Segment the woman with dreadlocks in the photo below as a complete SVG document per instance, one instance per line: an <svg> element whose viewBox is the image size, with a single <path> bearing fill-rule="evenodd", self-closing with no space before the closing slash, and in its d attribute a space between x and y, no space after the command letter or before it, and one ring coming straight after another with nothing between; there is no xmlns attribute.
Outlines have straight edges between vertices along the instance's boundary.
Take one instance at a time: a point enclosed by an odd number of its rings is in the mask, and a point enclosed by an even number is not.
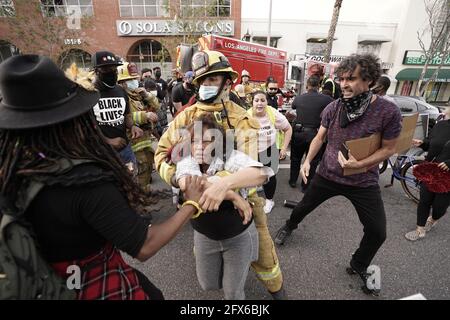
<svg viewBox="0 0 450 320"><path fill-rule="evenodd" d="M149 226L144 217L139 215L139 208L154 204L165 194L146 194L135 183L110 145L105 142L91 111L98 101L100 95L94 91L89 91L67 78L49 58L33 55L11 57L0 65L0 90L3 96L0 105L0 217L19 217L30 223L39 244L40 253L61 277L67 278L68 267L75 265L81 269L81 287L76 291L78 299L163 299L162 293L142 274L128 265L122 258L119 249L142 261L146 261L173 238L181 228L198 210L197 203L201 195L201 178L188 177L188 186L184 195L186 201L177 213L161 224Z"/></svg>

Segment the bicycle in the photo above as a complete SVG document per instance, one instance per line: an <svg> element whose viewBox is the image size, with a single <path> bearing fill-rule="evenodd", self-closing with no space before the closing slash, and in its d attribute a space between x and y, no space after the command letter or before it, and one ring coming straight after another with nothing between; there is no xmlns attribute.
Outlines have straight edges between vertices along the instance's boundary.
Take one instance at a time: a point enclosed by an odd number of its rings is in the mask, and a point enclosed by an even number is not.
<svg viewBox="0 0 450 320"><path fill-rule="evenodd" d="M418 181L413 174L413 170L414 166L424 161L425 157L422 155L398 155L394 163L392 163L391 159L386 159L383 163L379 165L380 173L384 172L389 164L392 168L391 183L385 186L385 188L392 187L395 179L399 180L401 184L403 190L409 198L415 202L415 203L419 203L420 197L420 186Z"/></svg>

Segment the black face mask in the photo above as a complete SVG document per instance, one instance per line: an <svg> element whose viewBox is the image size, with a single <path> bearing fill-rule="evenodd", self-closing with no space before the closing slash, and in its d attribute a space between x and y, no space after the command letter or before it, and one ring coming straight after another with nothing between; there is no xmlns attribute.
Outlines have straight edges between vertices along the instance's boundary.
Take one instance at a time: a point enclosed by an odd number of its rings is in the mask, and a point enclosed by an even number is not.
<svg viewBox="0 0 450 320"><path fill-rule="evenodd" d="M157 78L160 78L162 74L161 72L157 71L155 74L156 79Z"/></svg>
<svg viewBox="0 0 450 320"><path fill-rule="evenodd" d="M194 85L191 83L187 83L188 90L193 91L195 91L196 88L195 85Z"/></svg>
<svg viewBox="0 0 450 320"><path fill-rule="evenodd" d="M109 72L107 73L100 73L98 74L99 80L103 82L105 84L110 87L114 87L117 83L118 75L116 72Z"/></svg>
<svg viewBox="0 0 450 320"><path fill-rule="evenodd" d="M178 83L179 82L183 82L183 78L177 78Z"/></svg>

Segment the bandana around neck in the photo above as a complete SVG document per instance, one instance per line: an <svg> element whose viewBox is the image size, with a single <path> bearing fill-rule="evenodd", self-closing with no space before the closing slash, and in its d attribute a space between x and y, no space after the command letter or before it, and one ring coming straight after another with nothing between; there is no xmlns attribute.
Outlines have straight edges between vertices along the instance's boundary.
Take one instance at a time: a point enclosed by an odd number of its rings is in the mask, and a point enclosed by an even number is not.
<svg viewBox="0 0 450 320"><path fill-rule="evenodd" d="M372 100L373 94L370 90L357 96L350 98L340 98L342 105L343 103L343 108L340 119L340 124L341 128L345 128L349 123L354 121L360 118L365 112L369 106Z"/></svg>

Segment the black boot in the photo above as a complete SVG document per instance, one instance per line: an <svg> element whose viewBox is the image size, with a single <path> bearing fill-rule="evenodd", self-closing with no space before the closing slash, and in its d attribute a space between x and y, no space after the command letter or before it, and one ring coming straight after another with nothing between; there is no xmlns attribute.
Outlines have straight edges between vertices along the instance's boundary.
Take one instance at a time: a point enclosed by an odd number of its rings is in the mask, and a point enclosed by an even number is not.
<svg viewBox="0 0 450 320"><path fill-rule="evenodd" d="M288 300L287 294L286 293L283 287L283 285L280 290L276 292L269 292L272 296L273 300Z"/></svg>
<svg viewBox="0 0 450 320"><path fill-rule="evenodd" d="M367 284L371 274L367 272L367 269L362 269L357 267L353 260L351 260L350 263L350 267L346 267L348 268L346 270L348 274L353 275L358 274L363 282L363 286L361 287L362 291L366 294L375 296L379 296L380 292L380 289L373 289L369 288Z"/></svg>
<svg viewBox="0 0 450 320"><path fill-rule="evenodd" d="M292 231L288 226L286 223L285 225L278 230L274 241L277 245L283 245L287 239L291 236L292 232Z"/></svg>

